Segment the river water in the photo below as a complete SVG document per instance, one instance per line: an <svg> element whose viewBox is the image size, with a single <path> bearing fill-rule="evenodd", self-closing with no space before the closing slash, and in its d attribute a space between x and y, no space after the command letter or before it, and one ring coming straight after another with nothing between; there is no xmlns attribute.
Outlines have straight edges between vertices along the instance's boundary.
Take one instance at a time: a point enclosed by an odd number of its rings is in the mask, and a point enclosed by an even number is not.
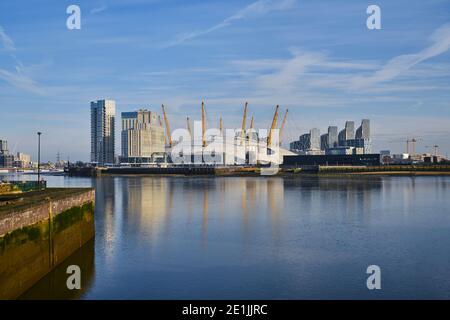
<svg viewBox="0 0 450 320"><path fill-rule="evenodd" d="M357 177L353 178L306 176L295 178L261 177L106 177L95 179L45 176L49 187L93 186L96 190L96 237L22 296L22 298L141 299L385 299L450 299L450 177ZM65 284L66 269L69 264L78 264L82 270L82 290L78 292L67 291ZM381 290L367 290L368 265L378 265L381 269ZM19 176L24 180L36 177Z"/></svg>

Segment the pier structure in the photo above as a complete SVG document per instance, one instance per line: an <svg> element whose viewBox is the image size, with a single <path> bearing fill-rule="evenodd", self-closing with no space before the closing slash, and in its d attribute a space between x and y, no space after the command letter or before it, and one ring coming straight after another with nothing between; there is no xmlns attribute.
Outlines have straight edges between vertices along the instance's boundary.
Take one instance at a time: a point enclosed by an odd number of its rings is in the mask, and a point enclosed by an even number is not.
<svg viewBox="0 0 450 320"><path fill-rule="evenodd" d="M74 189L51 188L39 191L9 193L0 195L0 299L16 299L53 269L95 236L94 218L95 193L93 189L80 188Z"/></svg>

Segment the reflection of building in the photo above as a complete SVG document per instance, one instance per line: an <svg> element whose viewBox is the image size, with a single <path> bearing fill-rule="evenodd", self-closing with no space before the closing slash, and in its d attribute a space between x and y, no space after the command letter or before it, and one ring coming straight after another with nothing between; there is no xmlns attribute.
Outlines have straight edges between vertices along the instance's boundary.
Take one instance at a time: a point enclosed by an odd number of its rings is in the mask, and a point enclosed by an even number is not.
<svg viewBox="0 0 450 320"><path fill-rule="evenodd" d="M121 228L123 227L122 216L123 211L117 210L117 206L119 206L122 200L119 192L116 192L116 184L113 177L105 177L101 179L93 179L93 186L95 190L96 199L95 202L95 208L96 212L101 213L100 218L102 222L102 231L99 236L96 236L95 242L101 243L104 248L105 254L105 261L108 265L114 261L117 251L115 247L117 244L116 237L122 234ZM120 183L118 187L120 190Z"/></svg>
<svg viewBox="0 0 450 320"><path fill-rule="evenodd" d="M164 129L158 121L157 114L147 110L140 110L135 112L126 112L122 113L122 132L121 136L122 142L122 155L121 162L131 163L154 162L156 156L159 155L160 159L164 157L165 145Z"/></svg>
<svg viewBox="0 0 450 320"><path fill-rule="evenodd" d="M167 225L170 214L172 197L182 194L171 189L171 182L164 178L160 179L139 178L132 177L121 180L120 185L123 200L121 210L132 216L136 219L139 232L148 234L152 237L152 242L156 241L164 227L168 227Z"/></svg>
<svg viewBox="0 0 450 320"><path fill-rule="evenodd" d="M101 165L114 163L115 151L115 102L111 100L99 100L96 102L91 102L91 162L101 164Z"/></svg>

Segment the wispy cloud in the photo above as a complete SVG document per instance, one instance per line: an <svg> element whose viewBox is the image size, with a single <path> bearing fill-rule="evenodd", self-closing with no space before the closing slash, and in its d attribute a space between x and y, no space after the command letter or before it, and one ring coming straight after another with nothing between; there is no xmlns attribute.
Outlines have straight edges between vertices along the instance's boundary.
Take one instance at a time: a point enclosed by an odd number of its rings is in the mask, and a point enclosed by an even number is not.
<svg viewBox="0 0 450 320"><path fill-rule="evenodd" d="M286 10L290 8L295 4L297 0L259 0L238 11L234 14L228 17L221 22L207 29L178 35L174 40L164 45L165 48L175 46L187 41L210 33L223 28L230 26L233 22L247 18L261 16L274 11L281 11Z"/></svg>
<svg viewBox="0 0 450 320"><path fill-rule="evenodd" d="M0 42L7 52L13 52L16 50L15 45L12 39L7 35L2 26L0 26Z"/></svg>
<svg viewBox="0 0 450 320"><path fill-rule="evenodd" d="M108 8L106 4L103 5L99 7L94 8L91 10L90 11L91 14L96 14L107 10Z"/></svg>
<svg viewBox="0 0 450 320"><path fill-rule="evenodd" d="M356 89L359 88L366 87L393 79L404 73L419 63L447 52L450 48L450 22L438 28L431 36L430 39L433 44L417 53L398 56L391 59L379 70L375 72L372 76L356 77L352 81L351 86Z"/></svg>
<svg viewBox="0 0 450 320"><path fill-rule="evenodd" d="M11 72L0 68L0 78L12 85L18 88L37 94L42 95L44 94L44 90L38 86L38 84L31 78L27 75L20 71L20 69L16 69L16 72Z"/></svg>
<svg viewBox="0 0 450 320"><path fill-rule="evenodd" d="M13 72L0 68L0 79L2 79L8 83L20 89L28 91L40 95L44 94L44 90L38 86L38 85L28 74L27 70L28 70L16 56L15 54L16 48L13 40L7 34L2 26L0 26L0 42L3 47L12 59L16 62L15 71Z"/></svg>
<svg viewBox="0 0 450 320"><path fill-rule="evenodd" d="M372 61L363 61L337 60L321 52L303 51L297 49L291 50L292 57L286 59L237 61L233 63L242 71L250 73L257 92L277 96L295 96L302 92L318 92L334 90L355 94L374 93L383 94L406 91L442 90L443 86L436 84L425 83L426 78L448 75L442 70L437 71L432 65L420 67L425 61L442 54L450 50L450 24L445 24L433 32L429 39L432 44L417 53L397 56L384 63L380 63ZM387 82L396 79L395 83Z"/></svg>
<svg viewBox="0 0 450 320"><path fill-rule="evenodd" d="M244 60L232 62L242 72L250 72L250 75L257 91L266 95L286 96L297 96L301 92L312 92L316 90L322 90L337 89L346 90L349 82L356 75L369 70L374 70L379 66L371 61L350 61L335 59L321 52L307 51L296 49L291 50L292 57L285 59L269 60L265 59L259 60Z"/></svg>

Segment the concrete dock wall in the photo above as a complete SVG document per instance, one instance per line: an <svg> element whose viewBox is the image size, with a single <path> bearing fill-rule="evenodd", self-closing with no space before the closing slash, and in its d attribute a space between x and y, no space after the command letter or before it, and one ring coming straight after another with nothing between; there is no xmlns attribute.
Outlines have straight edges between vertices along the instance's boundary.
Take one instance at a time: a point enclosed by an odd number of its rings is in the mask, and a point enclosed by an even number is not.
<svg viewBox="0 0 450 320"><path fill-rule="evenodd" d="M56 198L49 197L42 201L13 209L0 215L0 299L13 299L18 297L54 268L87 242L94 237L95 232L94 221L94 203L95 195L93 190L89 189L82 191L78 190L71 194L70 189L63 194L59 194Z"/></svg>

